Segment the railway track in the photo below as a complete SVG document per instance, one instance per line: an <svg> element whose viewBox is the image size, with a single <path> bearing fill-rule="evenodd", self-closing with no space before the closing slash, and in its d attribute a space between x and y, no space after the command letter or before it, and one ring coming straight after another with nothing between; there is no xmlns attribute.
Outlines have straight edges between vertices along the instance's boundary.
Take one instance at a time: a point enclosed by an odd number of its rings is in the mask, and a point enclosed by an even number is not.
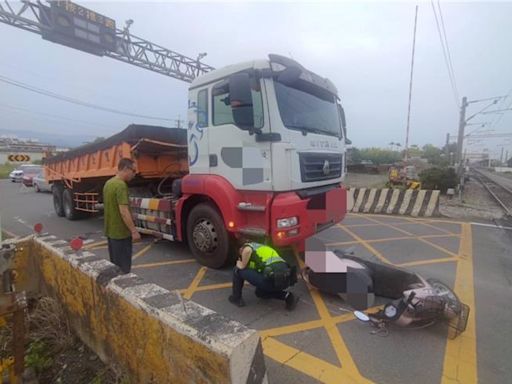
<svg viewBox="0 0 512 384"><path fill-rule="evenodd" d="M512 190L510 187L491 175L478 169L472 169L472 170L475 177L484 187L491 195L494 199L503 209L508 216L512 217Z"/></svg>

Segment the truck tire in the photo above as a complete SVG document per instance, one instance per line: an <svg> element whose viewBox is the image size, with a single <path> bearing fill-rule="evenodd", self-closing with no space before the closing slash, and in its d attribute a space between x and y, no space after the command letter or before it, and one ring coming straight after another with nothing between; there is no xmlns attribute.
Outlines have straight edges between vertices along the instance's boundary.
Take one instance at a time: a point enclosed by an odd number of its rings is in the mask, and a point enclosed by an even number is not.
<svg viewBox="0 0 512 384"><path fill-rule="evenodd" d="M65 217L69 220L76 220L80 218L81 214L81 212L75 209L75 205L73 199L73 194L72 190L68 189L65 189L62 195L63 209Z"/></svg>
<svg viewBox="0 0 512 384"><path fill-rule="evenodd" d="M228 262L230 247L229 236L221 216L217 209L209 203L201 203L194 207L190 213L187 222L187 237L190 250L199 263L210 268L220 268Z"/></svg>
<svg viewBox="0 0 512 384"><path fill-rule="evenodd" d="M52 187L54 209L58 217L64 217L63 200L63 189L61 185L55 184Z"/></svg>

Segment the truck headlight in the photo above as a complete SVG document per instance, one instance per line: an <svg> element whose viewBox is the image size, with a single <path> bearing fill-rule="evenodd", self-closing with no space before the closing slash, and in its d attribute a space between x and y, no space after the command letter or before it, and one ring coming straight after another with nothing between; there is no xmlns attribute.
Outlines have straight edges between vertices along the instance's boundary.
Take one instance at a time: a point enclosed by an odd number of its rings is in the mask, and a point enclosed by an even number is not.
<svg viewBox="0 0 512 384"><path fill-rule="evenodd" d="M298 224L298 218L296 217L291 217L287 218L279 219L277 221L277 227L280 228L286 228L294 226Z"/></svg>

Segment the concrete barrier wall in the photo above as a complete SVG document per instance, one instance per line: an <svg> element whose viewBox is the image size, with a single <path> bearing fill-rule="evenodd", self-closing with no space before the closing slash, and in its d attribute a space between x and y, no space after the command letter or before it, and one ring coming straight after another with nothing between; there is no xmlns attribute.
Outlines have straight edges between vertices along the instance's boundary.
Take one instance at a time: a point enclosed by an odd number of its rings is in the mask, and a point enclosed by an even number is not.
<svg viewBox="0 0 512 384"><path fill-rule="evenodd" d="M362 213L391 214L418 216L439 216L439 199L440 191L434 190L409 190L389 189L351 188L348 192L348 201L347 208L349 212Z"/></svg>
<svg viewBox="0 0 512 384"><path fill-rule="evenodd" d="M106 363L115 363L125 369L135 383L267 383L267 378L260 338L257 332L195 303L181 298L179 294L145 282L135 274L120 275L119 268L91 252L74 253L65 241L56 239L53 235L39 238L29 237L19 241L15 264L18 274L17 289L33 293L42 292L59 300L64 306L73 328L84 342Z"/></svg>

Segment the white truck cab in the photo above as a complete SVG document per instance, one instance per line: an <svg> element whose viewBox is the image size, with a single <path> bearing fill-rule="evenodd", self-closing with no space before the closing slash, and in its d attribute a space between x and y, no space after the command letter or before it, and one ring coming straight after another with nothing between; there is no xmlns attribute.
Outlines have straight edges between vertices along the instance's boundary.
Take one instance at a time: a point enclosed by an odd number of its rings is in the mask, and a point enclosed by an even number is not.
<svg viewBox="0 0 512 384"><path fill-rule="evenodd" d="M345 119L343 109L339 103L336 87L329 81L307 70L295 61L285 57L271 54L268 60L258 60L225 67L208 73L195 79L190 86L188 123L189 169L190 174L217 175L224 177L238 190L267 191L293 191L341 183L345 174Z"/></svg>

